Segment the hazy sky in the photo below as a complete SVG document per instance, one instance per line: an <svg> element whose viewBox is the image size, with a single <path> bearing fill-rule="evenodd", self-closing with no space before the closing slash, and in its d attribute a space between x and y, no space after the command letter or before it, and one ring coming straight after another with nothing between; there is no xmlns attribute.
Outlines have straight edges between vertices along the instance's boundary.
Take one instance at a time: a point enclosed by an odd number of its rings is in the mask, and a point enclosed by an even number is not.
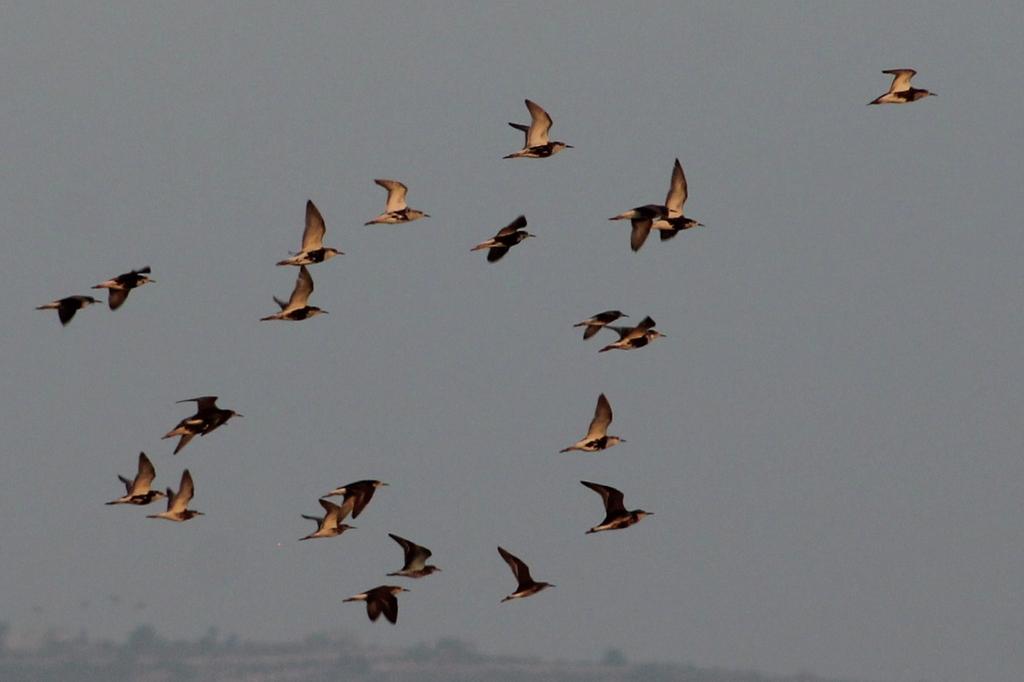
<svg viewBox="0 0 1024 682"><path fill-rule="evenodd" d="M404 644L454 635L492 652L589 659L616 645L633 658L895 680L1004 681L1024 675L1024 475L1021 173L1024 169L1024 11L1019 4L710 3L372 3L358 9L278 3L165 3L154 6L23 3L5 8L0 26L0 203L4 234L0 491L0 617L16 627L116 637L147 621L169 636L194 636L211 626L249 638L286 639L340 627L368 642ZM305 200L315 200L343 257L315 267L313 300L332 314L297 324L259 322L292 287L296 272L273 264L299 245ZM192 468L201 518L182 525L144 519L147 509L105 507L143 449L154 459L160 488ZM710 226L630 253L627 224L606 219L635 205L662 201L677 155L689 176L687 213ZM379 584L402 563L390 531L431 547L443 573L408 585L398 627L368 623L364 609L340 599ZM362 477L390 481L344 538L300 543L321 493ZM602 337L584 343L570 324L608 307L654 317L668 337L638 352L597 354ZM32 307L148 264L157 283L133 292L122 309L86 308L67 328ZM174 401L208 393L245 415L172 457L174 442L159 437L190 411ZM548 160L501 160L523 141L505 122L528 120L523 98L539 101L554 117L553 137L576 146ZM626 531L584 536L603 516L599 499L578 480L610 484L655 516ZM616 411L612 432L629 442L599 455L556 453L582 435L602 390ZM411 225L363 227L385 204L376 176L405 181L411 205L434 216ZM493 266L468 249L523 212L536 235ZM916 67L915 84L939 95L911 106L865 107L890 84L882 68ZM515 582L494 548L499 543L521 556L554 591L498 607Z"/></svg>

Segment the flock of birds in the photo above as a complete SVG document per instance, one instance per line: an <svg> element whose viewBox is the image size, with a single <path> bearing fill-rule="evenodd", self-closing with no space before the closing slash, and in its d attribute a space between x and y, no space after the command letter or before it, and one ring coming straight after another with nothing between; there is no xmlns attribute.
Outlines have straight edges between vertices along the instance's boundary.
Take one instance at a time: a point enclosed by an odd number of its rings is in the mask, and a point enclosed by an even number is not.
<svg viewBox="0 0 1024 682"><path fill-rule="evenodd" d="M299 273L288 301L273 297L280 310L260 320L302 321L328 312L308 303L315 286L307 266L322 263L344 252L322 244L326 233L325 221L313 202L308 200L300 250L276 265L299 267ZM686 177L680 162L676 158L665 203L641 205L609 219L631 221L630 248L638 252L653 229L658 231L662 242L673 238L681 231L704 225L682 214L688 194ZM124 495L105 504L144 506L166 497L166 511L147 516L181 523L204 513L187 508L196 491L190 470L183 470L178 491L154 489L155 467L145 453L140 453L135 478L118 477L125 487ZM354 528L343 521L358 518L379 488L388 484L378 480L360 480L335 488L318 499L324 516L300 515L316 523L316 530L299 540L337 537ZM655 329L655 322L649 315L634 326L613 325L627 315L617 310L606 310L574 325L583 328L583 340L590 339L606 328L620 337L598 351L639 349L665 334ZM180 438L172 454L177 455L197 436L204 436L242 414L216 406L217 396L202 396L177 402L196 402L196 413L183 419L162 438ZM523 148L503 158L547 158L573 146L548 139L553 120L543 108L528 98L525 103L531 115L531 124L508 123L526 134ZM579 482L601 496L606 516L586 534L627 528L654 514L641 509L627 510L622 492L610 486L588 481ZM559 452L596 453L626 441L607 432L614 416L608 398L601 393L587 432L582 438ZM409 223L430 215L407 206L407 187L397 180L377 179L375 183L387 190L386 210L365 225ZM398 595L409 590L399 585L383 584L343 600L365 602L370 621L376 621L382 613L390 623L397 623ZM511 248L533 235L525 230L527 220L522 214L487 240L472 247L471 251L486 250L489 263L502 259ZM404 551L403 567L387 576L420 579L442 570L427 563L433 552L401 536L388 534ZM132 290L153 282L149 266L116 276L92 287L107 290L110 310L121 308ZM936 94L910 85L913 69L893 69L882 72L894 76L888 91L868 104L908 104ZM533 579L527 564L500 545L497 552L510 568L517 582L516 589L501 602L532 596L554 585ZM66 326L80 309L99 302L93 296L73 295L40 306L36 309L57 310L60 322ZM340 505L330 501L329 497L342 497Z"/></svg>

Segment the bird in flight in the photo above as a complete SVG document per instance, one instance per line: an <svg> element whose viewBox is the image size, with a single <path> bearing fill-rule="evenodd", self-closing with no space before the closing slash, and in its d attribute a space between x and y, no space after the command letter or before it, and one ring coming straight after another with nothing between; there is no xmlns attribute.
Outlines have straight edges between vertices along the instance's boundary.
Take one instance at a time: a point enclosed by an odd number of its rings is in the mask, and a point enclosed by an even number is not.
<svg viewBox="0 0 1024 682"><path fill-rule="evenodd" d="M286 302L274 296L274 300L281 310L277 313L261 318L261 321L278 320L299 321L329 313L316 306L308 306L308 300L314 289L314 283L305 265L301 265L300 270L291 294L289 300Z"/></svg>
<svg viewBox="0 0 1024 682"><path fill-rule="evenodd" d="M525 133L525 140L523 148L504 157L506 159L523 157L528 158L547 158L567 148L573 148L573 146L561 141L549 141L549 132L553 122L549 114L541 106L526 98L525 103L531 117L531 122L529 126L512 122L508 122L510 126Z"/></svg>
<svg viewBox="0 0 1024 682"><path fill-rule="evenodd" d="M619 340L600 349L599 353L615 349L630 350L640 348L645 346L655 339L666 335L654 328L656 322L648 315L636 327L609 327L620 335Z"/></svg>
<svg viewBox="0 0 1024 682"><path fill-rule="evenodd" d="M367 605L367 612L371 621L376 622L382 613L389 622L393 624L397 623L398 608L397 595L402 592L409 592L405 587L389 585L381 585L363 593L344 599L343 602L365 601Z"/></svg>
<svg viewBox="0 0 1024 682"><path fill-rule="evenodd" d="M595 335L600 329L623 317L629 316L617 310L609 310L600 313L572 326L575 327L585 327L583 334L583 339L589 339Z"/></svg>
<svg viewBox="0 0 1024 682"><path fill-rule="evenodd" d="M555 585L545 582L538 582L533 580L530 574L529 567L521 560L503 548L498 545L498 552L509 566L518 583L516 590L502 599L502 603L510 600L528 597Z"/></svg>
<svg viewBox="0 0 1024 682"><path fill-rule="evenodd" d="M343 505L352 502L352 519L356 519L372 498L377 488L390 485L378 480L362 480L340 486L328 493L323 497L343 496Z"/></svg>
<svg viewBox="0 0 1024 682"><path fill-rule="evenodd" d="M183 522L204 513L186 508L194 495L194 483L189 470L185 469L182 475L179 490L175 493L169 487L166 494L168 499L166 512L146 516L148 518L156 518L179 522Z"/></svg>
<svg viewBox="0 0 1024 682"><path fill-rule="evenodd" d="M151 485L155 477L155 468L144 452L139 452L137 473L134 479L130 480L125 477L118 475L118 479L126 486L126 494L122 497L106 503L108 505L128 504L137 505L147 505L157 499L165 497L165 492L151 489Z"/></svg>
<svg viewBox="0 0 1024 682"><path fill-rule="evenodd" d="M180 452L196 435L204 436L222 425L235 416L241 417L244 416L232 410L218 408L216 404L217 396L203 396L195 398L181 400L176 403L197 402L197 410L195 414L180 421L177 426L161 438L164 439L181 436L173 454Z"/></svg>
<svg viewBox="0 0 1024 682"><path fill-rule="evenodd" d="M936 96L936 93L923 89L911 87L911 79L918 73L913 69L889 69L881 72L893 76L893 80L887 92L869 103L869 105L890 104L902 104L914 102L930 96Z"/></svg>
<svg viewBox="0 0 1024 682"><path fill-rule="evenodd" d="M396 180L384 179L375 179L374 182L387 190L387 197L385 211L375 218L365 223L365 225L382 224L397 224L411 222L426 217L430 215L418 210L408 208L406 199L408 188L402 183Z"/></svg>
<svg viewBox="0 0 1024 682"><path fill-rule="evenodd" d="M651 227L659 231L660 241L666 241L674 237L681 231L705 225L693 219L683 215L683 207L688 197L688 190L687 181L678 157L674 165L669 191L667 195L665 204L666 214L653 222Z"/></svg>
<svg viewBox="0 0 1024 682"><path fill-rule="evenodd" d="M640 509L627 511L624 506L624 496L620 491L612 487L582 480L581 484L596 492L601 496L606 512L604 521L588 530L587 534L610 530L626 528L637 523L645 517L654 514Z"/></svg>
<svg viewBox="0 0 1024 682"><path fill-rule="evenodd" d="M148 276L152 269L148 266L140 269L124 273L92 287L94 289L108 289L108 305L111 310L116 310L124 303L129 293L133 289L155 281Z"/></svg>
<svg viewBox="0 0 1024 682"><path fill-rule="evenodd" d="M561 450L562 453L573 451L596 452L607 449L625 441L619 437L607 435L607 429L613 418L612 409L604 393L599 395L594 415L587 433L583 438L572 445Z"/></svg>
<svg viewBox="0 0 1024 682"><path fill-rule="evenodd" d="M317 530L299 540L334 537L342 534L347 530L356 528L342 522L351 511L352 507L351 499L340 506L325 499L318 500L325 513L324 517L318 517L302 514L303 518L317 522Z"/></svg>
<svg viewBox="0 0 1024 682"><path fill-rule="evenodd" d="M323 262L344 253L332 247L323 247L323 241L326 231L325 222L320 212L311 200L307 200L305 226L302 238L301 250L288 258L277 262L278 266L294 265L299 266L314 264Z"/></svg>
<svg viewBox="0 0 1024 682"><path fill-rule="evenodd" d="M402 547L404 554L404 564L401 570L386 575L391 576L399 576L413 578L421 578L442 570L436 566L425 564L432 554L430 550L389 532L391 538Z"/></svg>
<svg viewBox="0 0 1024 682"><path fill-rule="evenodd" d="M99 301L91 296L81 295L75 295L55 300L46 304L36 307L36 310L47 310L56 309L61 323L64 327L70 322L78 310L99 302Z"/></svg>
<svg viewBox="0 0 1024 682"><path fill-rule="evenodd" d="M526 217L521 215L512 222L498 231L494 237L473 247L471 251L489 249L487 256L487 262L497 262L514 246L528 238L537 236L523 229L527 224Z"/></svg>

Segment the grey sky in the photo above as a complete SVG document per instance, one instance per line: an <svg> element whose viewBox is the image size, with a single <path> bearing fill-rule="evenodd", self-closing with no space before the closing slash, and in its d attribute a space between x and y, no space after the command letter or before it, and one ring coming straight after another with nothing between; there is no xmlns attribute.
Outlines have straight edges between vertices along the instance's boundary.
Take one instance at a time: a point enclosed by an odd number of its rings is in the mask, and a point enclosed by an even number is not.
<svg viewBox="0 0 1024 682"><path fill-rule="evenodd" d="M147 620L169 636L191 636L210 625L245 637L288 638L340 626L370 641L404 644L451 635L475 641L485 651L591 658L613 644L634 658L900 680L1012 680L1024 674L1022 375L1020 186L1024 161L1024 13L1019 4L643 4L381 3L348 9L257 3L132 5L24 4L6 7L0 27L0 120L3 300L0 489L0 614L19 630L49 625L116 637ZM298 245L307 197L325 214L329 243L348 254L314 268L314 303L332 314L299 324L258 323L291 288L296 271L272 265ZM145 510L104 507L143 449L153 458L161 487L191 467L204 517L181 526L144 519ZM389 530L431 547L444 573L408 586L398 627L369 626L363 609L340 599L378 584L402 562ZM677 155L689 176L687 213L710 226L630 253L627 226L607 216L663 197ZM344 538L299 544L320 493L360 477L390 481ZM596 354L600 338L584 344L570 324L610 306L655 318L668 337L639 352ZM148 264L157 283L134 292L121 310L84 309L66 329L34 306ZM175 456L160 436L189 411L173 401L209 392L245 415ZM523 97L539 101L554 117L553 137L577 147L545 161L500 159L523 141L505 122L527 120ZM583 537L601 515L599 500L579 479L609 483L656 516L627 531ZM555 454L583 434L599 392L608 393L625 444L598 456ZM362 227L385 203L373 177L397 177L410 187L410 204L434 216L413 225ZM525 602L497 606L515 582L494 549L502 543L558 588ZM536 235L494 266L468 249L523 212ZM916 67L916 84L940 95L911 106L865 107L889 85L882 68Z"/></svg>

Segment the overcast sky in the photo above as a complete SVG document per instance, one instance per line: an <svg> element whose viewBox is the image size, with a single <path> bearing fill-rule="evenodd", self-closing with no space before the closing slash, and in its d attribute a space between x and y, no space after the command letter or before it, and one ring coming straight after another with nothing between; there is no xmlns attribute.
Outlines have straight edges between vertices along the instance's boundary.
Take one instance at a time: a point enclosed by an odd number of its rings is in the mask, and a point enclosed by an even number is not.
<svg viewBox="0 0 1024 682"><path fill-rule="evenodd" d="M19 629L117 637L147 621L169 637L194 637L211 625L246 638L287 639L339 628L367 641L403 645L447 635L469 639L488 652L589 659L616 645L632 658L877 679L997 682L1024 675L1024 479L1021 177L1024 164L1024 12L1019 4L707 3L368 3L360 9L263 2L159 5L30 3L6 7L0 27L0 205L3 224L0 428L0 617ZM319 205L340 258L314 267L314 303L331 314L296 324L258 321L292 290L296 269L273 266L299 245L306 199ZM158 510L107 506L143 449L155 461L158 487L177 486L182 467L191 468L203 517L181 525L143 518ZM390 531L430 547L443 573L406 585L398 627L368 623L363 606L341 603L402 565ZM606 219L637 204L662 202L676 156L690 180L686 213L709 226L630 252L627 224ZM300 543L321 493L363 477L390 481L343 538ZM607 333L585 343L571 324L608 307L654 317L667 337L638 352L596 353ZM157 283L134 291L122 309L86 308L65 328L35 306L148 264ZM174 442L159 438L191 409L174 401L208 393L245 415L172 457ZM551 112L554 138L576 146L548 160L501 160L523 142L507 121L527 121L526 96ZM603 517L599 498L578 481L609 483L654 516L625 531L584 536ZM609 395L622 445L598 455L556 453L584 434L599 392ZM378 176L406 182L411 205L433 216L407 226L362 226L384 207ZM536 235L493 266L468 249L523 212ZM939 95L909 106L865 107L889 86L882 68L915 67L915 84ZM503 544L556 589L498 607L515 582L494 549Z"/></svg>

